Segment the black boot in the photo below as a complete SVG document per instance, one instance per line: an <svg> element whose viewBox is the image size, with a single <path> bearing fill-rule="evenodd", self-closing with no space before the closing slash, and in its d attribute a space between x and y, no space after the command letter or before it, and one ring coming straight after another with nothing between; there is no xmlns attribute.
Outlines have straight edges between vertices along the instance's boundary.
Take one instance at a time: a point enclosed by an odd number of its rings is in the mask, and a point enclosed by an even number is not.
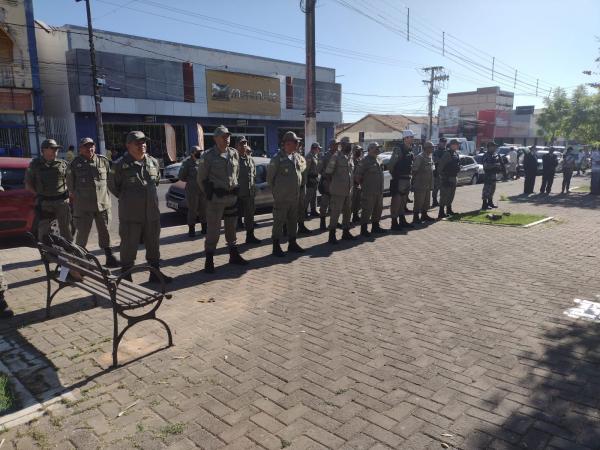
<svg viewBox="0 0 600 450"><path fill-rule="evenodd" d="M237 229L240 230L241 230L245 228L241 217L238 217L237 222Z"/></svg>
<svg viewBox="0 0 600 450"><path fill-rule="evenodd" d="M104 249L104 251L106 259L106 267L111 268L115 268L120 267L121 264L119 260L114 256L111 248L109 247L108 247Z"/></svg>
<svg viewBox="0 0 600 450"><path fill-rule="evenodd" d="M402 227L399 222L398 219L399 218L392 218L391 221L392 222L391 229L394 231L398 231L402 229Z"/></svg>
<svg viewBox="0 0 600 450"><path fill-rule="evenodd" d="M311 231L307 228L303 222L302 222L298 224L298 233L301 234L310 234Z"/></svg>
<svg viewBox="0 0 600 450"><path fill-rule="evenodd" d="M4 293L0 293L0 320L5 319L9 319L13 317L14 316L14 312L10 309L9 310L8 305L6 302L4 298Z"/></svg>
<svg viewBox="0 0 600 450"><path fill-rule="evenodd" d="M192 238L195 237L195 225L189 225L188 228L188 237Z"/></svg>
<svg viewBox="0 0 600 450"><path fill-rule="evenodd" d="M349 229L344 229L342 235L342 240L353 240L356 238L351 234Z"/></svg>
<svg viewBox="0 0 600 450"><path fill-rule="evenodd" d="M360 221L359 217L357 213L353 213L352 216L351 222L354 223L358 223Z"/></svg>
<svg viewBox="0 0 600 450"><path fill-rule="evenodd" d="M488 203L488 209L497 208L498 208L498 206L494 204L492 200L489 200Z"/></svg>
<svg viewBox="0 0 600 450"><path fill-rule="evenodd" d="M371 233L378 234L385 234L387 231L387 229L382 228L379 223L378 221L372 223L371 232Z"/></svg>
<svg viewBox="0 0 600 450"><path fill-rule="evenodd" d="M257 244L261 243L261 240L255 237L253 229L248 231L246 231L246 239L245 243L248 244Z"/></svg>
<svg viewBox="0 0 600 450"><path fill-rule="evenodd" d="M371 235L371 234L368 230L368 224L361 224L361 230L360 235L364 237L370 237Z"/></svg>
<svg viewBox="0 0 600 450"><path fill-rule="evenodd" d="M274 239L273 242L273 250L272 252L273 256L279 257L283 257L286 255L285 254L281 247L280 242L278 239Z"/></svg>
<svg viewBox="0 0 600 450"><path fill-rule="evenodd" d="M288 235L287 225L285 223L283 226L283 235L286 236Z"/></svg>
<svg viewBox="0 0 600 450"><path fill-rule="evenodd" d="M488 201L484 199L482 203L482 205L481 210L484 211L488 209Z"/></svg>
<svg viewBox="0 0 600 450"><path fill-rule="evenodd" d="M237 247L235 246L229 248L229 256L230 254L229 262L230 264L239 265L243 266L248 265L248 261L243 258L240 254Z"/></svg>
<svg viewBox="0 0 600 450"><path fill-rule="evenodd" d="M336 235L336 231L335 229L333 230L329 230L329 236L328 243L334 245L335 245L338 243Z"/></svg>
<svg viewBox="0 0 600 450"><path fill-rule="evenodd" d="M173 278L164 274L165 273L161 272L158 264L151 264L152 267L158 270L163 279L165 283L166 284L170 284L173 280ZM149 281L149 282L154 283L159 283L160 281L160 277L155 274L154 272L150 272Z"/></svg>
<svg viewBox="0 0 600 450"><path fill-rule="evenodd" d="M130 270L133 266L134 265L129 265L125 266L122 266L121 269L121 274L124 274ZM123 276L122 275L122 280L126 280L130 282L132 282L132 277L130 273Z"/></svg>
<svg viewBox="0 0 600 450"><path fill-rule="evenodd" d="M215 272L214 261L214 253L210 252L206 252L205 259L205 266L204 270L206 274L211 274Z"/></svg>
<svg viewBox="0 0 600 450"><path fill-rule="evenodd" d="M413 219L412 224L421 224L422 222L421 218L420 220L419 214L418 212L414 212L413 215Z"/></svg>
<svg viewBox="0 0 600 450"><path fill-rule="evenodd" d="M298 245L296 238L291 238L289 239L288 248L288 252L297 253L304 253L305 251L303 248Z"/></svg>
<svg viewBox="0 0 600 450"><path fill-rule="evenodd" d="M423 211L421 215L421 220L425 222L434 222L435 220L435 219L428 215L427 211Z"/></svg>
<svg viewBox="0 0 600 450"><path fill-rule="evenodd" d="M437 195L433 195L432 193L432 207L439 207L439 204L437 199Z"/></svg>
<svg viewBox="0 0 600 450"><path fill-rule="evenodd" d="M201 222L201 233L202 235L206 235L207 229L207 223L205 222Z"/></svg>
<svg viewBox="0 0 600 450"><path fill-rule="evenodd" d="M447 217L447 216L444 212L444 208L445 207L441 206L439 207L439 211L437 219L440 220Z"/></svg>
<svg viewBox="0 0 600 450"><path fill-rule="evenodd" d="M414 228L414 226L413 225L408 223L406 220L405 216L402 214L398 217L399 223L402 227L410 228Z"/></svg>
<svg viewBox="0 0 600 450"><path fill-rule="evenodd" d="M322 231L323 231L327 230L326 223L326 219L323 217L321 217L320 220L320 225L319 229Z"/></svg>
<svg viewBox="0 0 600 450"><path fill-rule="evenodd" d="M452 209L451 205L446 208L447 216L454 215L456 214Z"/></svg>

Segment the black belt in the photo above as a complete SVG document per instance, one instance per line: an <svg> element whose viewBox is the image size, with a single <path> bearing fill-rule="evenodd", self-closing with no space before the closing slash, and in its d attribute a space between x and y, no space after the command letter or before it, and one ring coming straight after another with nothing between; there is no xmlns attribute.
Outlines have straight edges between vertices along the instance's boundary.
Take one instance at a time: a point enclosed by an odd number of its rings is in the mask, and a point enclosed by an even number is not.
<svg viewBox="0 0 600 450"><path fill-rule="evenodd" d="M51 201L64 200L68 198L69 197L67 191L63 193L55 196L46 196L39 194L37 196L38 200L43 201Z"/></svg>

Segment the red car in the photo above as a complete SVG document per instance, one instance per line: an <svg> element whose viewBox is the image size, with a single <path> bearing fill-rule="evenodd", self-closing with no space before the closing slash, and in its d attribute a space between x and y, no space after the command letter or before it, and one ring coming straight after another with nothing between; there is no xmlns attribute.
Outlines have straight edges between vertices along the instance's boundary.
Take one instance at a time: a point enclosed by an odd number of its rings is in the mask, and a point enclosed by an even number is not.
<svg viewBox="0 0 600 450"><path fill-rule="evenodd" d="M0 157L1 185L4 191L0 191L0 237L17 236L31 231L34 219L35 195L25 189L25 173L30 163L31 158L4 157Z"/></svg>

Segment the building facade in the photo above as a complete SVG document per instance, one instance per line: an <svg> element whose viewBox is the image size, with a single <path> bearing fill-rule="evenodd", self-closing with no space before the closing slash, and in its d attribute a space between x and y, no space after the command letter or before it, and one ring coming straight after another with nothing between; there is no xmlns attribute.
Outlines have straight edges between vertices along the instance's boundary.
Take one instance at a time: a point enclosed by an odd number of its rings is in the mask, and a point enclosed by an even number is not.
<svg viewBox="0 0 600 450"><path fill-rule="evenodd" d="M34 21L32 0L0 0L0 156L29 156L33 154L37 154L40 140L39 132L39 118L42 111L38 60L36 50L36 37L34 29Z"/></svg>
<svg viewBox="0 0 600 450"><path fill-rule="evenodd" d="M95 30L95 46L102 105L106 149L113 151L124 151L124 135L131 129L142 129L150 138L151 153L166 160L181 159L192 145L211 146L213 129L224 123L234 135L245 135L256 154L272 155L277 151L283 133L289 129L304 136L304 64L104 31ZM69 25L61 28L45 27L37 30L39 57L62 65L66 70L42 70L41 76L48 105L46 112L47 134L61 139L64 144L75 143L83 136L96 137L93 91L87 32L84 28ZM335 124L341 122L341 85L335 82L335 69L316 67L318 139L324 142L333 136Z"/></svg>

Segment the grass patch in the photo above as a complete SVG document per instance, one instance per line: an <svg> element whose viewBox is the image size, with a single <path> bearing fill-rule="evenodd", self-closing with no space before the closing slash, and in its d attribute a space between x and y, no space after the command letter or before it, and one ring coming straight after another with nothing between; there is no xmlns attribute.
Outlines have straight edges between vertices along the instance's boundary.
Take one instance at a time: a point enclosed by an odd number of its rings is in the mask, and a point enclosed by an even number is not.
<svg viewBox="0 0 600 450"><path fill-rule="evenodd" d="M0 372L0 415L3 415L16 408L16 399L13 392L9 378L6 374Z"/></svg>
<svg viewBox="0 0 600 450"><path fill-rule="evenodd" d="M583 186L578 186L574 188L571 189L571 191L584 192L590 192L591 190L591 189L590 185L581 185Z"/></svg>
<svg viewBox="0 0 600 450"><path fill-rule="evenodd" d="M452 221L456 221L472 223L489 224L497 225L520 226L526 225L546 218L548 216L531 214L511 213L510 215L503 215L499 220L493 220L487 217L490 214L500 215L500 212L480 211L474 211L452 216L447 220Z"/></svg>
<svg viewBox="0 0 600 450"><path fill-rule="evenodd" d="M170 435L178 435L183 433L184 429L184 424L182 423L173 423L175 424L170 424L163 427L159 429L159 435L164 438L165 438Z"/></svg>
<svg viewBox="0 0 600 450"><path fill-rule="evenodd" d="M280 438L281 445L281 449L286 448L290 446L291 446L291 442L287 441L288 440L282 439Z"/></svg>

